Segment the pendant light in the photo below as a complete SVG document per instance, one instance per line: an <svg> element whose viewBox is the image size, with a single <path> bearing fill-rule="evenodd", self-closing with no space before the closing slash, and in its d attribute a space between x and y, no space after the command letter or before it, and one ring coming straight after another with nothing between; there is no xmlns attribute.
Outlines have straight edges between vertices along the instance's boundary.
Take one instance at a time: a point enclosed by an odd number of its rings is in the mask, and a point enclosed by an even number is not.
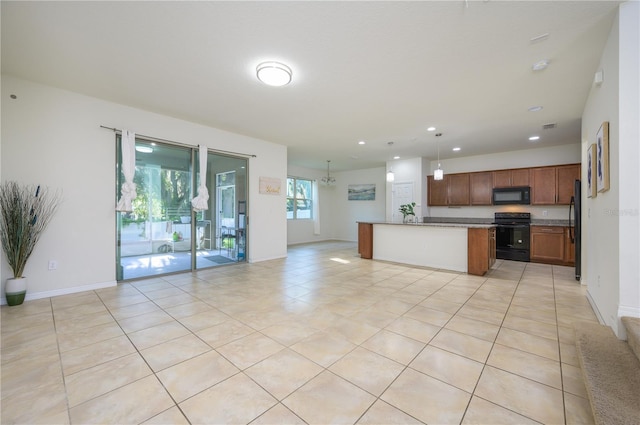
<svg viewBox="0 0 640 425"><path fill-rule="evenodd" d="M321 178L321 183L326 186L331 186L335 185L336 179L330 176L330 160L327 160L327 175Z"/></svg>
<svg viewBox="0 0 640 425"><path fill-rule="evenodd" d="M388 182L392 182L396 179L395 178L393 171L390 169L386 174L386 181Z"/></svg>
<svg viewBox="0 0 640 425"><path fill-rule="evenodd" d="M439 144L438 139L436 139L437 147L437 155L438 167L434 172L434 180L443 180L444 176L444 172L441 168L440 160L439 155ZM443 133L437 133L434 135L438 138L443 135L441 134Z"/></svg>

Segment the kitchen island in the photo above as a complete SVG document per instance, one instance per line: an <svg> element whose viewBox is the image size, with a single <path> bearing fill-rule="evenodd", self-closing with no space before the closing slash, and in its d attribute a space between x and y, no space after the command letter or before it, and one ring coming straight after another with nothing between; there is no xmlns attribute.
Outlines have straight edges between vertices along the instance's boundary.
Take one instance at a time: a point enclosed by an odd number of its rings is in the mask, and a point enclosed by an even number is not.
<svg viewBox="0 0 640 425"><path fill-rule="evenodd" d="M362 258L373 259L455 271L477 275L484 275L491 267L495 261L495 226L491 224L423 223L408 224L388 222L358 222L358 251Z"/></svg>

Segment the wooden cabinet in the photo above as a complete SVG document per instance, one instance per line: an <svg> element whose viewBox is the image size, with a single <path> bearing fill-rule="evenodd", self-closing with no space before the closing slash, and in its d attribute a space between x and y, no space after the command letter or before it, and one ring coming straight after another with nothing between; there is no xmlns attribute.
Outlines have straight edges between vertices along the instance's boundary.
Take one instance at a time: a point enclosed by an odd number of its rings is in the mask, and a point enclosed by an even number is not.
<svg viewBox="0 0 640 425"><path fill-rule="evenodd" d="M438 181L433 179L433 176L428 176L428 202L429 206L448 206L447 185L447 178Z"/></svg>
<svg viewBox="0 0 640 425"><path fill-rule="evenodd" d="M573 228L566 227L564 228L565 238L565 244L564 263L571 266L575 265L575 241L572 241L571 237L573 233Z"/></svg>
<svg viewBox="0 0 640 425"><path fill-rule="evenodd" d="M580 164L571 164L573 165L560 166L556 167L557 183L557 198L556 203L566 205L570 204L571 197L574 196L574 184L575 180L580 180L580 175L581 169Z"/></svg>
<svg viewBox="0 0 640 425"><path fill-rule="evenodd" d="M532 262L538 262L550 264L563 264L565 256L565 228L552 226L531 226L530 237L530 258Z"/></svg>
<svg viewBox="0 0 640 425"><path fill-rule="evenodd" d="M574 181L580 179L580 164L571 164L562 166L533 168L531 171L531 188L532 186L531 204L536 205L568 205L573 194L574 188Z"/></svg>
<svg viewBox="0 0 640 425"><path fill-rule="evenodd" d="M557 180L555 167L543 167L539 168L533 168L531 171L531 204L536 205L551 205L556 203L556 182Z"/></svg>
<svg viewBox="0 0 640 425"><path fill-rule="evenodd" d="M470 205L470 197L469 174L465 173L462 174L453 174L445 175L443 180L438 181L433 179L433 176L428 176L428 202L429 206L459 206Z"/></svg>
<svg viewBox="0 0 640 425"><path fill-rule="evenodd" d="M455 206L461 206L470 205L470 180L468 172L463 174L450 174L447 179L448 193L448 205Z"/></svg>
<svg viewBox="0 0 640 425"><path fill-rule="evenodd" d="M492 172L470 173L470 205L492 205L493 174Z"/></svg>
<svg viewBox="0 0 640 425"><path fill-rule="evenodd" d="M561 226L531 226L531 252L530 257L533 262L571 266L575 265L575 244L571 240L570 228Z"/></svg>
<svg viewBox="0 0 640 425"><path fill-rule="evenodd" d="M373 224L369 223L358 223L358 252L363 259L372 259L373 243Z"/></svg>
<svg viewBox="0 0 640 425"><path fill-rule="evenodd" d="M483 275L492 267L495 262L496 257L495 244L495 228L468 228L468 273L474 275Z"/></svg>
<svg viewBox="0 0 640 425"><path fill-rule="evenodd" d="M493 172L493 187L497 188L502 187L515 187L530 186L530 168L524 168L522 169L500 170Z"/></svg>

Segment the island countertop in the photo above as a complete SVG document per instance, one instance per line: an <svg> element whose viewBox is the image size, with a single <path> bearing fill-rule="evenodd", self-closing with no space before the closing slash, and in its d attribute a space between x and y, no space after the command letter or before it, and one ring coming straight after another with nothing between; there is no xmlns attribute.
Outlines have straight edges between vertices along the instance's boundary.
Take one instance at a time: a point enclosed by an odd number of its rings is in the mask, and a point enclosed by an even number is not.
<svg viewBox="0 0 640 425"><path fill-rule="evenodd" d="M362 221L358 223L358 251L362 258L389 261L426 267L456 271L477 275L484 275L491 267L495 261L495 224L453 223L409 223Z"/></svg>
<svg viewBox="0 0 640 425"><path fill-rule="evenodd" d="M386 221L359 221L356 223L371 224L394 225L417 227L441 227L464 228L475 228L488 229L497 226L494 224L472 223L463 223L441 222L431 222L425 223L421 222L415 223L388 222Z"/></svg>

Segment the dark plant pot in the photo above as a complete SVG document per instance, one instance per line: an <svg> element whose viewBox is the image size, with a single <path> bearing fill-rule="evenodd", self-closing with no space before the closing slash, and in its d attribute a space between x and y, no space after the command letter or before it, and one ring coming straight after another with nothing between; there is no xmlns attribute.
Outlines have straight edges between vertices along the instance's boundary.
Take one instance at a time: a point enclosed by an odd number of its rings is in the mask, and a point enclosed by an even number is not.
<svg viewBox="0 0 640 425"><path fill-rule="evenodd" d="M6 300L8 305L11 306L21 305L24 301L26 295L26 291L20 293L6 294Z"/></svg>

